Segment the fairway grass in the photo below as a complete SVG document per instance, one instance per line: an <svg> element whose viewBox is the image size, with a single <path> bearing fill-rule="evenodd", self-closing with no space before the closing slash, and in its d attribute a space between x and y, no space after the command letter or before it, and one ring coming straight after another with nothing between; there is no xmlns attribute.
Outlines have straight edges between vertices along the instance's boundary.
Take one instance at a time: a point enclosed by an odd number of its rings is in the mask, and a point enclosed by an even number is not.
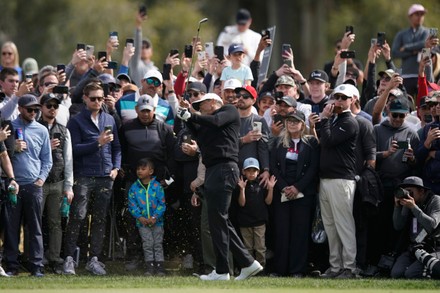
<svg viewBox="0 0 440 293"><path fill-rule="evenodd" d="M233 292L275 292L341 292L399 292L440 292L440 281L428 280L417 280L413 281L405 280L371 279L339 280L328 280L308 278L301 279L289 278L279 278L257 277L243 281L230 281L204 282L195 277L179 277L175 276L163 277L121 276L111 276L99 277L86 275L76 276L66 276L48 275L42 279L33 278L24 274L13 278L0 278L0 292L31 292L35 293L60 291L64 293L73 292L121 292L125 293L144 292L150 292L211 293L228 291Z"/></svg>

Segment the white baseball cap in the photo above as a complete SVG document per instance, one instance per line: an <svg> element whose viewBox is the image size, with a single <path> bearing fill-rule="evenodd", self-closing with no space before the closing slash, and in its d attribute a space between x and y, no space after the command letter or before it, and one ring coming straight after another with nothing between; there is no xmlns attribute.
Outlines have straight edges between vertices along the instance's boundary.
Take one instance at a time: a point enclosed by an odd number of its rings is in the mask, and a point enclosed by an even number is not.
<svg viewBox="0 0 440 293"><path fill-rule="evenodd" d="M237 88L242 87L242 83L237 79L229 79L224 82L223 90L224 89L230 89L235 90Z"/></svg>
<svg viewBox="0 0 440 293"><path fill-rule="evenodd" d="M209 93L205 95L201 98L201 99L192 103L192 106L194 110L199 111L200 107L200 103L207 100L211 100L213 99L223 104L223 102L222 100L217 94L213 93Z"/></svg>

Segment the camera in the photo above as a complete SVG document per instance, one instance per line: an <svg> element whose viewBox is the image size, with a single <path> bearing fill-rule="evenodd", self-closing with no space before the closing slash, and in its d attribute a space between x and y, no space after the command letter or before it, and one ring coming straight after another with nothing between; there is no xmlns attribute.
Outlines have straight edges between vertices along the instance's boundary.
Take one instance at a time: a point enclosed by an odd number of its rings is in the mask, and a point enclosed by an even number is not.
<svg viewBox="0 0 440 293"><path fill-rule="evenodd" d="M403 188L400 187L398 188L394 191L394 197L398 199L406 199L410 197L410 192L407 190Z"/></svg>

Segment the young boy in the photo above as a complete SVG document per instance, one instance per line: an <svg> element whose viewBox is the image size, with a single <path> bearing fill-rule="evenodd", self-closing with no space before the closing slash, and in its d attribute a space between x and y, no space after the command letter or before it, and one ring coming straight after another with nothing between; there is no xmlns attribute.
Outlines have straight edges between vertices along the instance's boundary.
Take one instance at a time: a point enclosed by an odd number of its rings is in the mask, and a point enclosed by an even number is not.
<svg viewBox="0 0 440 293"><path fill-rule="evenodd" d="M266 256L265 237L266 223L268 219L267 205L271 204L273 196L273 189L277 179L272 175L267 185L267 190L260 186L258 178L259 172L259 163L257 159L250 157L245 160L243 164L243 168L242 172L245 178L241 177L238 183L240 190L238 201L240 208L238 212L238 221L244 244L249 251L251 255L255 255L256 259L264 268Z"/></svg>
<svg viewBox="0 0 440 293"><path fill-rule="evenodd" d="M154 172L154 165L151 159L141 159L137 165L137 181L131 187L128 194L129 204L129 212L137 219L136 224L143 242L144 257L146 262L147 268L145 275L151 276L155 273L160 276L165 275L164 264L164 257L162 244L164 231L163 228L163 218L166 207L164 193L163 189L159 182L152 175Z"/></svg>
<svg viewBox="0 0 440 293"><path fill-rule="evenodd" d="M229 61L231 62L231 66L228 66L223 69L220 79L222 82L222 89L223 87L224 81L231 79L237 79L241 82L243 86L247 85L251 85L253 78L252 72L249 66L242 64L244 57L244 50L242 46L238 44L231 44L228 51L229 53Z"/></svg>

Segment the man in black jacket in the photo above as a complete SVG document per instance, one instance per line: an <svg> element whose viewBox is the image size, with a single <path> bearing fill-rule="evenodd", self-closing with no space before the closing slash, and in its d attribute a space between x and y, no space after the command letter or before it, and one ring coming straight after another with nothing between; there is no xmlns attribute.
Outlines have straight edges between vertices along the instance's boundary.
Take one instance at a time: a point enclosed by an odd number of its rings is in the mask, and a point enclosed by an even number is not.
<svg viewBox="0 0 440 293"><path fill-rule="evenodd" d="M260 272L263 268L247 251L231 223L228 214L232 193L237 185L239 173L238 162L240 119L237 109L232 105L224 105L220 97L215 94L206 94L203 98L193 103L193 107L196 111L200 111L202 115L192 115L186 108L179 108L178 117L188 122L188 126L194 131L202 156L203 163L206 167L206 173L204 187L208 205L208 219L213 243L217 258L216 267L210 274L201 276L201 280L230 280L229 272L228 255L230 249L238 266L242 268L241 273L235 280L242 280L250 277Z"/></svg>
<svg viewBox="0 0 440 293"><path fill-rule="evenodd" d="M330 253L329 261L330 267L323 276L331 278L349 278L354 277L356 252L355 224L352 212L356 184L355 180L356 172L356 158L355 149L360 126L350 111L350 107L353 102L353 91L347 85L343 84L336 88L333 94L335 103L328 103L322 111L320 136L321 146L320 179L320 203L323 222L328 237Z"/></svg>

